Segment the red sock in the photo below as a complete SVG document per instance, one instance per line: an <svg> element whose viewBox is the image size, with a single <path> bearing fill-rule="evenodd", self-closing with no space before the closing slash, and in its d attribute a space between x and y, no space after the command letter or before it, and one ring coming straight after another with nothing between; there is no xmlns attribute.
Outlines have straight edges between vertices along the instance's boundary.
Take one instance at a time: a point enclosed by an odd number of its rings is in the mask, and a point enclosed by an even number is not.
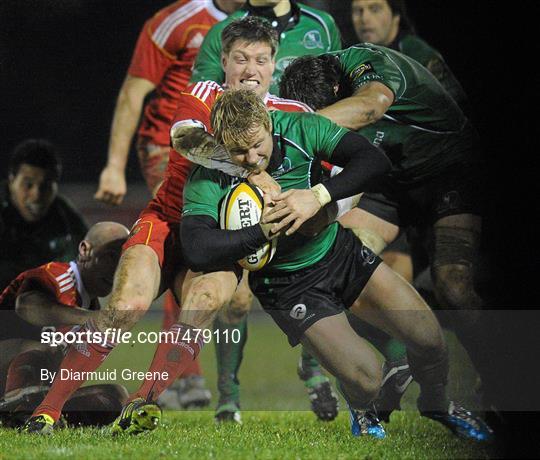
<svg viewBox="0 0 540 460"><path fill-rule="evenodd" d="M159 344L148 372L168 373L165 379L146 379L137 392L130 396L130 400L140 397L148 400L155 401L163 391L171 385L186 369L197 357L203 344L203 339L202 334L197 335L190 326L183 324L175 324L168 330L174 334L175 341L163 342Z"/></svg>
<svg viewBox="0 0 540 460"><path fill-rule="evenodd" d="M7 393L17 389L33 386L47 385L48 383L41 380L41 368L51 370L52 366L49 354L43 351L32 350L17 355L10 363L7 373L5 391Z"/></svg>
<svg viewBox="0 0 540 460"><path fill-rule="evenodd" d="M34 411L33 416L41 414L46 414L52 417L56 421L60 418L61 412L65 403L70 397L87 379L85 374L80 374L72 378L73 374L71 372L81 373L95 371L100 365L114 347L113 343L108 343L103 346L100 344L93 344L87 342L70 346L67 353L62 362L51 387L44 400ZM70 371L69 378L62 378L62 370L66 370ZM88 330L95 331L95 328L90 325L82 327L81 331Z"/></svg>
<svg viewBox="0 0 540 460"><path fill-rule="evenodd" d="M197 356L192 362L188 364L184 371L182 376L180 377L195 376L202 376L202 369L200 363L199 356Z"/></svg>
<svg viewBox="0 0 540 460"><path fill-rule="evenodd" d="M167 290L164 296L164 302L163 306L164 312L162 330L169 330L171 326L177 322L179 317L180 307L177 303L175 298L171 291Z"/></svg>

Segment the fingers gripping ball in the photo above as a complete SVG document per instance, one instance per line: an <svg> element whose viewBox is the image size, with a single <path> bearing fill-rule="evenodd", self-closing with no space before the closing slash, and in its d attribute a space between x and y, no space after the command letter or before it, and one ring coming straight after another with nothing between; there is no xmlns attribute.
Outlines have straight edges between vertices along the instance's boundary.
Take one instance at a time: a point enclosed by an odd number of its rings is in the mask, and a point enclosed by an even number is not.
<svg viewBox="0 0 540 460"><path fill-rule="evenodd" d="M236 230L254 225L260 221L263 209L263 203L262 191L258 188L248 183L242 182L231 190L223 199L220 211L220 225L222 229L232 230ZM277 238L267 243L254 253L247 256L238 262L242 267L250 271L256 271L261 269L270 262L275 253L277 245Z"/></svg>

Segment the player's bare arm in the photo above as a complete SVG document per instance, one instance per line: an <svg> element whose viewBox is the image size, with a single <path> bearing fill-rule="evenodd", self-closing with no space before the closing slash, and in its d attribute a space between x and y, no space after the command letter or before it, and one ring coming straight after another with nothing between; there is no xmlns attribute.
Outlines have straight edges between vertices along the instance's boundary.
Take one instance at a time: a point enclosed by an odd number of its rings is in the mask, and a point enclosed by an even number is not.
<svg viewBox="0 0 540 460"><path fill-rule="evenodd" d="M94 316L96 312L77 307L70 306L60 303L52 296L36 290L31 291L27 291L18 296L16 302L16 313L23 319L29 323L36 326L51 326L74 325L84 324L87 320Z"/></svg>
<svg viewBox="0 0 540 460"><path fill-rule="evenodd" d="M384 84L377 82L370 82L357 89L354 94L318 111L318 113L328 118L339 125L352 130L356 130L373 123L380 119L392 104L394 100L394 95L390 89Z"/></svg>
<svg viewBox="0 0 540 460"><path fill-rule="evenodd" d="M127 190L125 172L130 146L141 114L145 96L155 88L154 84L148 80L128 75L123 84L118 97L112 123L108 152L107 164L101 173L98 189L94 197L97 200L112 205L121 205Z"/></svg>

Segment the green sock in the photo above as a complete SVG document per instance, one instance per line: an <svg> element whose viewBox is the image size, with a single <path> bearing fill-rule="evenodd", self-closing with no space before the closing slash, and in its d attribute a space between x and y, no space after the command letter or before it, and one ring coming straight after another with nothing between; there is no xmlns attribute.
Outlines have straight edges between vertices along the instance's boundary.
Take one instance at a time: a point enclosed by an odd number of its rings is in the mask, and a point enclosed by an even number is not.
<svg viewBox="0 0 540 460"><path fill-rule="evenodd" d="M304 381L306 387L310 388L316 386L320 384L328 381L328 377L324 374L320 365L318 361L302 346L301 358L302 362L302 370L300 374L300 378Z"/></svg>
<svg viewBox="0 0 540 460"><path fill-rule="evenodd" d="M374 344L380 351L388 362L392 362L402 360L400 359L406 358L407 354L405 345L401 342L391 337L387 336L385 340L381 340L379 344L375 343Z"/></svg>
<svg viewBox="0 0 540 460"><path fill-rule="evenodd" d="M239 388L238 371L243 358L243 351L247 338L247 316L242 319L238 324L227 324L218 316L214 322L214 330L220 329L219 340L215 342L218 377L219 405L233 402L239 405ZM240 340L235 344L231 339L233 330L240 330ZM223 332L228 330L228 335Z"/></svg>

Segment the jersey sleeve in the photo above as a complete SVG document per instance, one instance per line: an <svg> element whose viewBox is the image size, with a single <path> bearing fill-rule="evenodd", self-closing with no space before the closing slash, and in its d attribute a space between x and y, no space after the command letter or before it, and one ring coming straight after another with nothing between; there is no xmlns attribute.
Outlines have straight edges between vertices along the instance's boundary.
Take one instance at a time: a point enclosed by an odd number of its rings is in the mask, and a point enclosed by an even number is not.
<svg viewBox="0 0 540 460"><path fill-rule="evenodd" d="M199 95L197 89L197 85L190 85L185 91L181 92L177 105L176 111L171 126L172 128L179 123L193 121L195 124L202 123L207 131L210 131L211 126L210 121L210 116L213 100L202 98L203 95Z"/></svg>
<svg viewBox="0 0 540 460"><path fill-rule="evenodd" d="M307 144L310 152L321 160L330 161L333 153L336 147L344 136L349 130L334 123L325 117L317 114L303 114L299 115L300 129L305 132L308 140Z"/></svg>
<svg viewBox="0 0 540 460"><path fill-rule="evenodd" d="M356 48L353 46L338 55L344 72L348 77L351 83L353 91L368 83L376 81L381 83L388 87L394 94L397 99L400 96L406 87L405 78L398 65L389 57L379 50L364 48Z"/></svg>
<svg viewBox="0 0 540 460"><path fill-rule="evenodd" d="M209 216L219 223L219 203L228 190L220 185L220 174L216 171L201 167L196 167L190 176L184 188L184 197L183 216L202 215Z"/></svg>
<svg viewBox="0 0 540 460"><path fill-rule="evenodd" d="M160 48L152 39L152 19L146 22L139 36L128 72L129 75L134 77L143 78L152 82L157 86L160 83L169 67L173 64L175 58L173 54L163 48Z"/></svg>
<svg viewBox="0 0 540 460"><path fill-rule="evenodd" d="M222 50L221 43L221 33L223 28L222 23L218 23L211 28L205 37L195 61L190 82L195 82L211 80L221 84L225 81L225 77L221 64L221 54Z"/></svg>

